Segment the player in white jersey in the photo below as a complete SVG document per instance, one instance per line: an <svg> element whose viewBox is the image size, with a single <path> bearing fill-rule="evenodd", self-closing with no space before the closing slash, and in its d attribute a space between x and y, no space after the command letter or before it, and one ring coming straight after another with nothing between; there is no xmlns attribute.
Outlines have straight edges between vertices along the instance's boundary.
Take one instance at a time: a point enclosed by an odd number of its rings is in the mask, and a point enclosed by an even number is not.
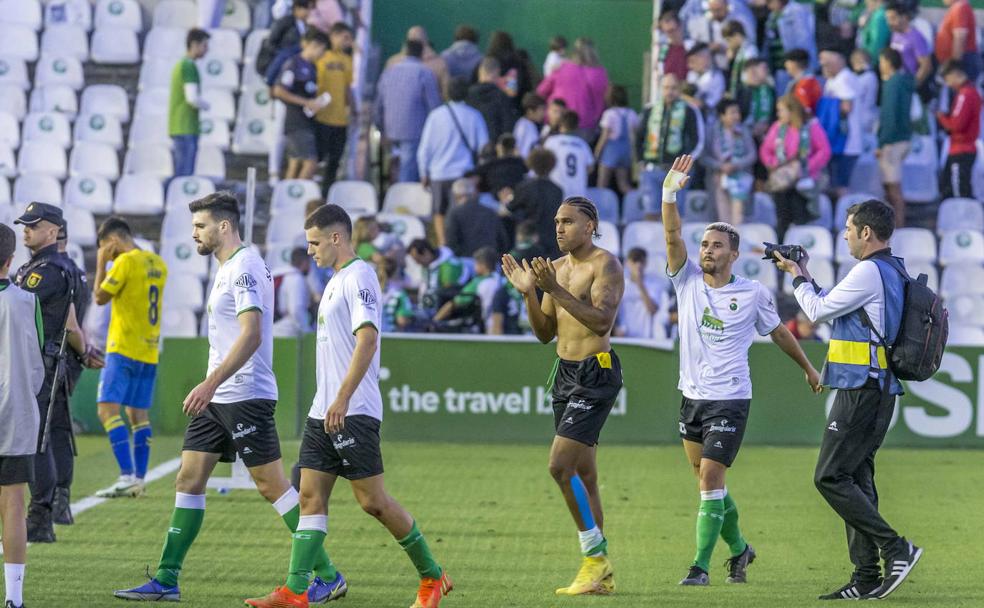
<svg viewBox="0 0 984 608"><path fill-rule="evenodd" d="M686 185L693 162L692 156L686 155L676 159L663 184L662 215L667 247L667 273L677 293L680 343L680 378L678 387L683 394L679 425L686 455L699 481L701 500L697 521L697 552L692 566L681 585L709 585L709 562L719 535L728 543L731 551L726 582L741 583L746 582L746 568L755 559L755 552L742 536L738 523L737 507L725 484L725 474L737 455L747 421L752 393L747 353L755 334L767 335L804 370L807 383L814 392L820 392L819 375L787 328L780 322L772 294L760 283L733 275L732 268L739 255L739 235L734 227L725 223L708 224L701 242L699 264L689 260L682 235L680 215L676 203L676 193Z"/></svg>
<svg viewBox="0 0 984 608"><path fill-rule="evenodd" d="M560 133L548 137L542 145L553 152L557 159L556 165L549 175L550 179L562 188L565 198L584 196L587 192L588 176L594 163L594 155L590 147L585 140L576 134L579 122L579 118L576 112L569 110L562 115L560 122Z"/></svg>
<svg viewBox="0 0 984 608"><path fill-rule="evenodd" d="M381 522L405 550L421 578L413 608L437 608L441 600L452 588L452 582L433 556L414 519L385 489L379 432L384 408L378 384L381 316L381 291L374 267L357 257L352 242L352 222L347 212L336 204L318 207L304 222L308 250L319 267L335 269L319 304L316 355L317 389L305 426L300 452L301 521L293 540L289 574L285 583L263 598L248 599L245 604L259 608L308 607L304 591L316 564L314 558L327 535L327 504L338 476L349 480L356 499L365 511Z"/></svg>
<svg viewBox="0 0 984 608"><path fill-rule="evenodd" d="M115 592L117 598L144 601L178 601L180 597L177 581L185 557L201 527L204 516L206 484L217 462L234 462L237 453L247 467L261 495L271 503L293 534L300 518L299 496L285 477L274 414L278 392L272 366L273 279L260 255L243 244L238 233L240 216L237 199L228 192L216 192L191 203L193 234L200 255L214 255L219 266L207 304L209 355L207 376L184 398L184 412L192 418L186 430L180 468L176 480L176 500L161 557L154 578L141 586ZM314 555L318 577L309 592L319 598L344 592L345 581L336 570L321 547Z"/></svg>

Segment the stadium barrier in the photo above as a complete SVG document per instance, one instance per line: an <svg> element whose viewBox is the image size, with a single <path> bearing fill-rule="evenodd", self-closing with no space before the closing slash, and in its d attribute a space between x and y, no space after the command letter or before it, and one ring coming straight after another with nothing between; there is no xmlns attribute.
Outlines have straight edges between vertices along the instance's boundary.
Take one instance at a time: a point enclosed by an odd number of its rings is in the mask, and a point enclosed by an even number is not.
<svg viewBox="0 0 984 608"><path fill-rule="evenodd" d="M384 439L465 442L549 442L553 432L552 411L546 397L546 383L554 359L552 346L542 346L530 338L480 339L456 336L400 336L384 336L381 357L380 385L385 408ZM984 348L952 348L945 354L940 372L931 381L907 384L907 394L901 398L886 446L984 448ZM625 385L602 434L601 442L637 444L678 442L678 356L676 351L635 341L616 341L615 348L622 362ZM773 345L755 343L750 352L754 395L745 442L762 445L817 445L825 426L826 409L832 404L832 393L814 397L808 390L800 370ZM205 339L166 339L161 359L152 417L157 434L181 434L188 422L180 407L185 396L204 376L209 348ZM315 391L314 335L299 339L275 339L274 362L280 394L276 417L282 438L297 437ZM86 370L73 398L73 413L89 431L101 431L94 410L98 373ZM804 343L804 349L819 368L827 348L822 343Z"/></svg>

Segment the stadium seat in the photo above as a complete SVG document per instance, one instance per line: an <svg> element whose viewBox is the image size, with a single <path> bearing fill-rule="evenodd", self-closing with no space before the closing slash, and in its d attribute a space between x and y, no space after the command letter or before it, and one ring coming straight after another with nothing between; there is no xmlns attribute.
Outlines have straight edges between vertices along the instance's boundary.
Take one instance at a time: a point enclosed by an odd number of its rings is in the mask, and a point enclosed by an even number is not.
<svg viewBox="0 0 984 608"><path fill-rule="evenodd" d="M235 60L214 58L208 59L203 58L197 61L202 86L205 90L214 89L219 89L231 91L239 89L239 68Z"/></svg>
<svg viewBox="0 0 984 608"><path fill-rule="evenodd" d="M19 176L14 182L13 197L16 212L21 212L20 207L30 202L41 202L61 206L61 189L58 179L49 175L33 173L26 173Z"/></svg>
<svg viewBox="0 0 984 608"><path fill-rule="evenodd" d="M972 230L953 230L945 233L941 236L939 261L942 266L948 266L955 263L973 263L977 264L984 263L984 233Z"/></svg>
<svg viewBox="0 0 984 608"><path fill-rule="evenodd" d="M627 252L633 248L639 247L646 250L651 257L657 254L665 257L666 250L665 237L662 224L658 222L639 220L626 225L622 238L622 249Z"/></svg>
<svg viewBox="0 0 984 608"><path fill-rule="evenodd" d="M83 249L78 243L72 242L68 242L66 245L66 254L79 268L84 269L86 268L85 261L85 255Z"/></svg>
<svg viewBox="0 0 984 608"><path fill-rule="evenodd" d="M173 145L173 141L168 134L167 122L166 117L143 114L139 115L135 115L129 131L129 140L128 145L132 147L144 145L162 145L170 149Z"/></svg>
<svg viewBox="0 0 984 608"><path fill-rule="evenodd" d="M191 0L160 0L154 8L152 22L153 27L193 28L197 26L197 20L198 16L195 2Z"/></svg>
<svg viewBox="0 0 984 608"><path fill-rule="evenodd" d="M123 147L123 141L122 128L119 121L115 116L98 113L80 115L75 123L74 134L75 141L86 141L110 145L117 151Z"/></svg>
<svg viewBox="0 0 984 608"><path fill-rule="evenodd" d="M162 238L160 254L167 265L170 277L183 274L200 279L206 278L209 273L209 256L198 255L196 244L191 238L191 232L189 228L183 235L172 237ZM177 301L177 297L172 301Z"/></svg>
<svg viewBox="0 0 984 608"><path fill-rule="evenodd" d="M182 209L187 210L188 204L193 201L215 192L215 187L212 181L198 176L182 176L171 179L167 187L166 196L166 206L169 211L176 207Z"/></svg>
<svg viewBox="0 0 984 608"><path fill-rule="evenodd" d="M984 294L984 266L974 263L959 263L944 268L941 279L939 295L945 299L964 294ZM915 276L910 272L910 276Z"/></svg>
<svg viewBox="0 0 984 608"><path fill-rule="evenodd" d="M429 217L433 214L432 203L432 195L419 182L400 182L390 186L387 190L384 198L382 210L388 213L402 213L424 217Z"/></svg>
<svg viewBox="0 0 984 608"><path fill-rule="evenodd" d="M630 191L623 196L621 219L623 226L626 226L633 222L644 220L644 211L642 205L641 191L637 189Z"/></svg>
<svg viewBox="0 0 984 608"><path fill-rule="evenodd" d="M265 246L266 253L264 259L267 266L274 275L280 274L290 268L290 259L292 251L300 245L300 241L294 240L283 242L268 242Z"/></svg>
<svg viewBox="0 0 984 608"><path fill-rule="evenodd" d="M755 192L753 196L751 213L746 213L745 221L751 223L762 223L773 227L777 225L775 204L771 196L764 192Z"/></svg>
<svg viewBox="0 0 984 608"><path fill-rule="evenodd" d="M222 150L213 145L209 145L204 143L200 143L197 152L195 166L195 175L212 178L220 181L226 179L226 167L225 158Z"/></svg>
<svg viewBox="0 0 984 608"><path fill-rule="evenodd" d="M264 155L268 153L274 137L272 120L255 119L237 120L233 136L232 151L236 154L247 154Z"/></svg>
<svg viewBox="0 0 984 608"><path fill-rule="evenodd" d="M225 121L230 123L235 119L236 113L234 100L232 90L213 88L209 89L207 88L202 91L202 96L210 106L208 110L202 110L199 117Z"/></svg>
<svg viewBox="0 0 984 608"><path fill-rule="evenodd" d="M152 57L143 59L141 66L138 84L138 90L142 91L150 89L165 87L169 86L172 73L176 63L173 59L165 58Z"/></svg>
<svg viewBox="0 0 984 608"><path fill-rule="evenodd" d="M136 32L143 32L143 23L140 5L137 0L98 0L96 4L94 19L95 28L106 27L124 27Z"/></svg>
<svg viewBox="0 0 984 608"><path fill-rule="evenodd" d="M19 58L29 62L37 61L39 54L39 47L37 34L34 30L26 26L0 22L0 56Z"/></svg>
<svg viewBox="0 0 984 608"><path fill-rule="evenodd" d="M88 210L94 214L107 215L112 212L113 198L113 189L108 179L95 175L87 175L81 176L77 175L69 178L64 185L62 200L66 206L77 206Z"/></svg>
<svg viewBox="0 0 984 608"><path fill-rule="evenodd" d="M4 178L12 178L17 176L17 168L14 150L6 144L0 142L0 177ZM7 179L2 179L5 183Z"/></svg>
<svg viewBox="0 0 984 608"><path fill-rule="evenodd" d="M829 197L825 194L820 194L818 198L819 216L818 218L805 224L809 226L819 226L829 231L831 229L833 221L833 206Z"/></svg>
<svg viewBox="0 0 984 608"><path fill-rule="evenodd" d="M257 118L270 121L273 117L271 101L269 91L265 86L253 89L244 90L240 98L237 117L240 119L252 119Z"/></svg>
<svg viewBox="0 0 984 608"><path fill-rule="evenodd" d="M169 270L165 286L165 301L170 300L169 307L174 308L181 308L195 312L200 312L204 304L203 284L198 276L175 272L171 268L170 264L165 260ZM198 256L197 251L192 251L193 255Z"/></svg>
<svg viewBox="0 0 984 608"><path fill-rule="evenodd" d="M269 36L270 29L254 29L247 34L245 41L243 55L243 63L253 66L265 39Z"/></svg>
<svg viewBox="0 0 984 608"><path fill-rule="evenodd" d="M81 62L74 57L60 54L51 54L45 53L40 58L35 68L35 86L63 85L70 87L76 92L84 87L84 75Z"/></svg>
<svg viewBox="0 0 984 608"><path fill-rule="evenodd" d="M767 242L772 243L776 243L778 239L775 229L767 224L752 223L748 224L742 224L737 227L740 237L740 251L744 252L749 251L764 251L764 247L763 243Z"/></svg>
<svg viewBox="0 0 984 608"><path fill-rule="evenodd" d="M619 201L618 196L612 189L591 187L587 189L586 197L593 202L598 210L600 220L617 224L619 223Z"/></svg>
<svg viewBox="0 0 984 608"><path fill-rule="evenodd" d="M162 240L175 238L180 239L188 239L192 232L192 214L187 205L176 205L168 202L163 217L160 236Z"/></svg>
<svg viewBox="0 0 984 608"><path fill-rule="evenodd" d="M935 262L919 262L909 263L907 260L906 267L911 277L916 278L921 274L927 274L927 285L933 290L938 292L940 284L939 274Z"/></svg>
<svg viewBox="0 0 984 608"><path fill-rule="evenodd" d="M939 196L938 180L936 171L937 147L933 136L913 136L911 150L903 161L902 170L902 193L906 202L917 203L926 203L935 202Z"/></svg>
<svg viewBox="0 0 984 608"><path fill-rule="evenodd" d="M686 222L701 223L707 224L712 222L716 217L716 209L708 193L702 190L695 190L691 189L686 192L683 208L680 210L682 219Z"/></svg>
<svg viewBox="0 0 984 608"><path fill-rule="evenodd" d="M198 319L196 313L191 309L179 307L173 308L169 307L167 297L171 292L165 291L165 304L160 323L160 335L164 338L193 338L198 336Z"/></svg>
<svg viewBox="0 0 984 608"><path fill-rule="evenodd" d="M237 63L242 63L243 46L243 42L239 33L235 30L218 28L209 30L210 38L208 51L204 57L205 62L211 59L227 60L231 60Z"/></svg>
<svg viewBox="0 0 984 608"><path fill-rule="evenodd" d="M114 213L128 215L160 215L164 209L164 192L160 181L156 175L136 174L127 174L122 176L116 185L114 201Z"/></svg>
<svg viewBox="0 0 984 608"><path fill-rule="evenodd" d="M143 59L157 58L170 60L172 65L182 58L186 52L186 45L187 29L181 28L174 28L154 27L149 32L144 42Z"/></svg>
<svg viewBox="0 0 984 608"><path fill-rule="evenodd" d="M846 229L843 229L838 232L834 242L835 252L835 261L839 263L851 262L855 262L857 261L850 253L846 239Z"/></svg>
<svg viewBox="0 0 984 608"><path fill-rule="evenodd" d="M132 65L140 62L140 49L136 32L125 28L114 28L105 27L96 29L92 36L91 60L97 64Z"/></svg>
<svg viewBox="0 0 984 608"><path fill-rule="evenodd" d="M266 88L266 84L263 75L259 74L255 67L255 63L243 63L243 66L240 87L242 91L250 91L262 88Z"/></svg>
<svg viewBox="0 0 984 608"><path fill-rule="evenodd" d="M616 224L612 222L601 220L597 229L601 236L594 241L595 245L608 251L619 258L622 255L620 234Z"/></svg>
<svg viewBox="0 0 984 608"><path fill-rule="evenodd" d="M279 213L271 216L270 220L266 228L266 243L274 243L302 242L304 237L304 230L303 225L305 220L303 212L299 213L289 212L291 213Z"/></svg>
<svg viewBox="0 0 984 608"><path fill-rule="evenodd" d="M984 346L984 327L973 325L967 325L955 323L950 323L947 341L947 346L955 346L978 347Z"/></svg>
<svg viewBox="0 0 984 608"><path fill-rule="evenodd" d="M230 145L230 133L229 124L224 121L208 118L200 120L201 135L199 139L199 145L208 145L213 146L223 151L228 150Z"/></svg>
<svg viewBox="0 0 984 608"><path fill-rule="evenodd" d="M16 150L20 144L20 126L17 117L7 112L0 110L0 144ZM6 92L0 91L0 96Z"/></svg>
<svg viewBox="0 0 984 608"><path fill-rule="evenodd" d="M803 246L810 256L811 261L819 259L832 260L834 256L834 246L829 230L818 226L790 226L785 235L784 244L795 244Z"/></svg>
<svg viewBox="0 0 984 608"><path fill-rule="evenodd" d="M18 157L18 172L22 174L27 173L35 173L52 176L57 179L65 179L67 172L66 156L64 149L57 144L46 141L26 141L21 145Z"/></svg>
<svg viewBox="0 0 984 608"><path fill-rule="evenodd" d="M63 216L68 225L67 227L71 241L84 247L95 246L97 241L97 234L95 222L92 212L87 209L76 206L67 206L63 208Z"/></svg>
<svg viewBox="0 0 984 608"><path fill-rule="evenodd" d="M47 0L44 7L44 20L45 28L68 24L80 26L85 32L91 31L93 18L92 13L93 7L90 2L61 3Z"/></svg>
<svg viewBox="0 0 984 608"><path fill-rule="evenodd" d="M698 222L684 222L682 226L682 236L689 256L692 256L695 260L699 256L700 246L704 233L706 232L707 222L700 221ZM665 243L665 234L663 239Z"/></svg>
<svg viewBox="0 0 984 608"><path fill-rule="evenodd" d="M333 183L328 191L327 202L338 204L347 210L360 210L367 213L375 213L378 209L378 196L375 186L369 181L341 180Z"/></svg>
<svg viewBox="0 0 984 608"><path fill-rule="evenodd" d="M381 213L376 216L377 220L381 223L389 225L391 233L397 236L406 248L414 239L426 238L426 229L423 222L418 217L402 214L397 214Z"/></svg>
<svg viewBox="0 0 984 608"><path fill-rule="evenodd" d="M16 87L24 91L30 90L31 86L28 76L26 62L21 58L9 56L0 56L0 86L7 87Z"/></svg>
<svg viewBox="0 0 984 608"><path fill-rule="evenodd" d="M251 25L251 13L249 5L243 0L226 0L225 5L225 13L220 23L220 27L235 30L242 36L249 32Z"/></svg>
<svg viewBox="0 0 984 608"><path fill-rule="evenodd" d="M41 141L55 144L64 149L70 148L72 141L71 129L67 116L54 112L44 112L40 113L32 112L25 119L23 123L23 131L22 135L24 142Z"/></svg>
<svg viewBox="0 0 984 608"><path fill-rule="evenodd" d="M877 198L884 200L884 187L882 181L881 174L877 159L873 154L862 154L858 159L852 172L848 188L849 192L869 192Z"/></svg>
<svg viewBox="0 0 984 608"><path fill-rule="evenodd" d="M4 179L0 179L0 224L12 225L12 221L13 209L10 202L11 194L8 180Z"/></svg>
<svg viewBox="0 0 984 608"><path fill-rule="evenodd" d="M303 214L307 202L312 199L321 199L321 191L318 184L309 180L282 180L275 185L271 200L271 215L275 215L285 211L289 213Z"/></svg>
<svg viewBox="0 0 984 608"><path fill-rule="evenodd" d="M828 288L833 286L836 282L833 265L829 259L811 259L809 269L811 274L818 285ZM792 295L794 292L791 275L783 273L783 293Z"/></svg>
<svg viewBox="0 0 984 608"><path fill-rule="evenodd" d="M974 164L972 168L971 182L972 194L977 200L984 200L984 140L978 139L976 142L977 156Z"/></svg>
<svg viewBox="0 0 984 608"><path fill-rule="evenodd" d="M83 62L89 59L89 43L86 30L79 25L65 24L63 25L54 25L46 27L41 37L40 50L44 53L59 53L72 56Z"/></svg>
<svg viewBox="0 0 984 608"><path fill-rule="evenodd" d="M19 122L27 115L27 100L25 91L18 87L7 84L0 84L0 113L6 113L11 115Z"/></svg>
<svg viewBox="0 0 984 608"><path fill-rule="evenodd" d="M945 305L948 309L950 322L957 325L968 324L976 326L984 326L984 295L978 294L961 294L945 300Z"/></svg>
<svg viewBox="0 0 984 608"><path fill-rule="evenodd" d="M984 231L984 208L981 201L967 198L951 198L943 200L940 205L937 216L936 229L938 235L950 230L969 229Z"/></svg>
<svg viewBox="0 0 984 608"><path fill-rule="evenodd" d="M141 116L151 116L164 117L165 123L168 112L170 93L168 87L160 87L140 91L136 98L133 114L134 120Z"/></svg>
<svg viewBox="0 0 984 608"><path fill-rule="evenodd" d="M124 174L147 174L156 176L161 180L172 176L174 171L173 166L173 161L170 149L166 146L157 144L144 144L130 147L124 161Z"/></svg>
<svg viewBox="0 0 984 608"><path fill-rule="evenodd" d="M62 85L37 86L31 93L29 107L29 113L54 112L63 114L70 120L74 120L78 111L78 105L75 90L68 86Z"/></svg>
<svg viewBox="0 0 984 608"><path fill-rule="evenodd" d="M847 217L847 210L855 204L877 197L869 193L849 193L840 197L837 202L834 217L833 229L839 231L843 229L846 225Z"/></svg>
<svg viewBox="0 0 984 608"><path fill-rule="evenodd" d="M118 156L116 150L111 146L99 143L80 141L72 148L70 163L70 170L72 175L98 175L112 181L118 180L120 173Z"/></svg>
<svg viewBox="0 0 984 608"><path fill-rule="evenodd" d="M764 286L774 293L779 287L778 278L778 271L774 263L753 254L748 254L740 257L736 262L734 266L735 272L742 277L760 282Z"/></svg>
<svg viewBox="0 0 984 608"><path fill-rule="evenodd" d="M890 243L894 254L903 258L908 262L936 262L937 255L936 237L930 230L922 228L895 228Z"/></svg>
<svg viewBox="0 0 984 608"><path fill-rule="evenodd" d="M41 29L43 23L41 2L38 0L0 0L0 22L7 24L14 24L23 26L28 28L32 31L37 31Z"/></svg>
<svg viewBox="0 0 984 608"><path fill-rule="evenodd" d="M859 262L853 258L849 261L838 262L837 266L836 281L839 282L843 280L854 266ZM832 286L826 285L820 285L824 288L829 288Z"/></svg>

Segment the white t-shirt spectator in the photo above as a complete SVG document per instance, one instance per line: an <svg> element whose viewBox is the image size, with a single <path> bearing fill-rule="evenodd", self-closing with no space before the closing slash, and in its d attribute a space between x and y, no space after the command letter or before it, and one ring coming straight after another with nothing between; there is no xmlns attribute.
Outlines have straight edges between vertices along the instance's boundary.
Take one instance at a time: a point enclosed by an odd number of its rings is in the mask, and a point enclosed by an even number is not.
<svg viewBox="0 0 984 608"><path fill-rule="evenodd" d="M704 104L705 114L709 112L713 112L717 105L721 101L726 89L726 82L723 75L719 70L713 68L702 74L699 74L693 71L688 72L687 81L696 86L697 90L695 97Z"/></svg>
<svg viewBox="0 0 984 608"><path fill-rule="evenodd" d="M280 318L275 322L273 327L274 335L280 337L291 337L311 332L313 329L308 310L311 299L307 278L296 268L291 267L284 274L277 291L275 300L278 314Z"/></svg>
<svg viewBox="0 0 984 608"><path fill-rule="evenodd" d="M843 155L860 155L863 149L862 128L863 112L861 95L861 83L858 77L849 69L845 67L835 76L827 80L824 86L823 95L852 103L852 107L848 117L848 132Z"/></svg>
<svg viewBox="0 0 984 608"><path fill-rule="evenodd" d="M862 140L864 133L868 133L875 134L875 124L879 113L879 109L877 103L879 84L878 78L874 71L869 70L857 75L859 83L859 92L857 98L857 102L861 108L861 122Z"/></svg>
<svg viewBox="0 0 984 608"><path fill-rule="evenodd" d="M646 339L656 338L661 339L665 337L664 321L667 316L668 303L667 292L669 286L665 278L654 276L644 276L644 285L651 299L658 307L655 313L650 314L644 302L638 285L626 276L624 292L620 306L616 326L624 337Z"/></svg>
<svg viewBox="0 0 984 608"><path fill-rule="evenodd" d="M622 107L613 107L605 110L603 113L599 123L601 128L608 129L610 141L622 137L622 124L624 120L630 133L634 133L637 128L639 120L638 114L630 108Z"/></svg>
<svg viewBox="0 0 984 608"><path fill-rule="evenodd" d="M543 73L544 77L548 76L562 64L566 60L563 54L559 53L556 51L551 50L546 57L543 67Z"/></svg>
<svg viewBox="0 0 984 608"><path fill-rule="evenodd" d="M588 176L590 170L594 163L594 154L586 142L578 136L567 134L559 134L548 137L544 143L544 147L552 151L557 159L557 163L549 175L550 179L561 187L565 198L573 196L584 196L587 190Z"/></svg>
<svg viewBox="0 0 984 608"><path fill-rule="evenodd" d="M525 117L520 117L514 125L513 134L516 140L516 150L520 157L526 158L533 147L536 145L540 138L540 131L536 124Z"/></svg>
<svg viewBox="0 0 984 608"><path fill-rule="evenodd" d="M677 293L680 346L680 376L678 388L686 398L697 400L752 399L752 389L747 354L756 332L763 336L772 332L780 323L772 293L760 283L733 275L731 282L717 289L712 288L703 281L703 273L697 264L688 259L675 275L669 277Z"/></svg>

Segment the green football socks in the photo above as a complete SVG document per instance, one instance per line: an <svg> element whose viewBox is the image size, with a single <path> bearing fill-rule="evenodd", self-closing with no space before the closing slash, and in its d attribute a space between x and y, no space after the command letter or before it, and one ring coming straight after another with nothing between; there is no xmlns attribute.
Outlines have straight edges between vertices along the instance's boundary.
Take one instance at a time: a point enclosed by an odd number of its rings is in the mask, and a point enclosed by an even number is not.
<svg viewBox="0 0 984 608"><path fill-rule="evenodd" d="M724 490L701 491L701 501L696 524L696 539L697 549L693 564L708 572L711 558L715 545L722 530L725 510L723 496Z"/></svg>
<svg viewBox="0 0 984 608"><path fill-rule="evenodd" d="M185 557L201 528L205 511L205 495L193 495L176 492L175 507L170 522L164 546L157 570L154 578L162 585L166 587L174 587L177 583L179 574Z"/></svg>
<svg viewBox="0 0 984 608"><path fill-rule="evenodd" d="M301 519L298 492L291 487L273 505L290 531L294 533L298 531ZM322 536L321 550L315 553L313 568L314 574L329 582L335 579L337 571L323 547L324 534ZM325 524L325 535L327 529Z"/></svg>
<svg viewBox="0 0 984 608"><path fill-rule="evenodd" d="M316 564L323 556L327 559L323 546L327 530L327 515L309 515L301 517L293 537L289 573L286 583L287 587L294 593L304 593L309 587ZM328 581L334 580L333 575Z"/></svg>
<svg viewBox="0 0 984 608"><path fill-rule="evenodd" d="M435 560L424 537L420 531L415 520L410 533L402 539L397 541L406 552L413 563L420 577L437 579L442 576L442 569Z"/></svg>
<svg viewBox="0 0 984 608"><path fill-rule="evenodd" d="M739 518L737 507L734 500L725 487L723 500L724 512L724 516L720 534L722 538L729 546L732 557L740 555L745 551L747 544L741 533L738 522Z"/></svg>

